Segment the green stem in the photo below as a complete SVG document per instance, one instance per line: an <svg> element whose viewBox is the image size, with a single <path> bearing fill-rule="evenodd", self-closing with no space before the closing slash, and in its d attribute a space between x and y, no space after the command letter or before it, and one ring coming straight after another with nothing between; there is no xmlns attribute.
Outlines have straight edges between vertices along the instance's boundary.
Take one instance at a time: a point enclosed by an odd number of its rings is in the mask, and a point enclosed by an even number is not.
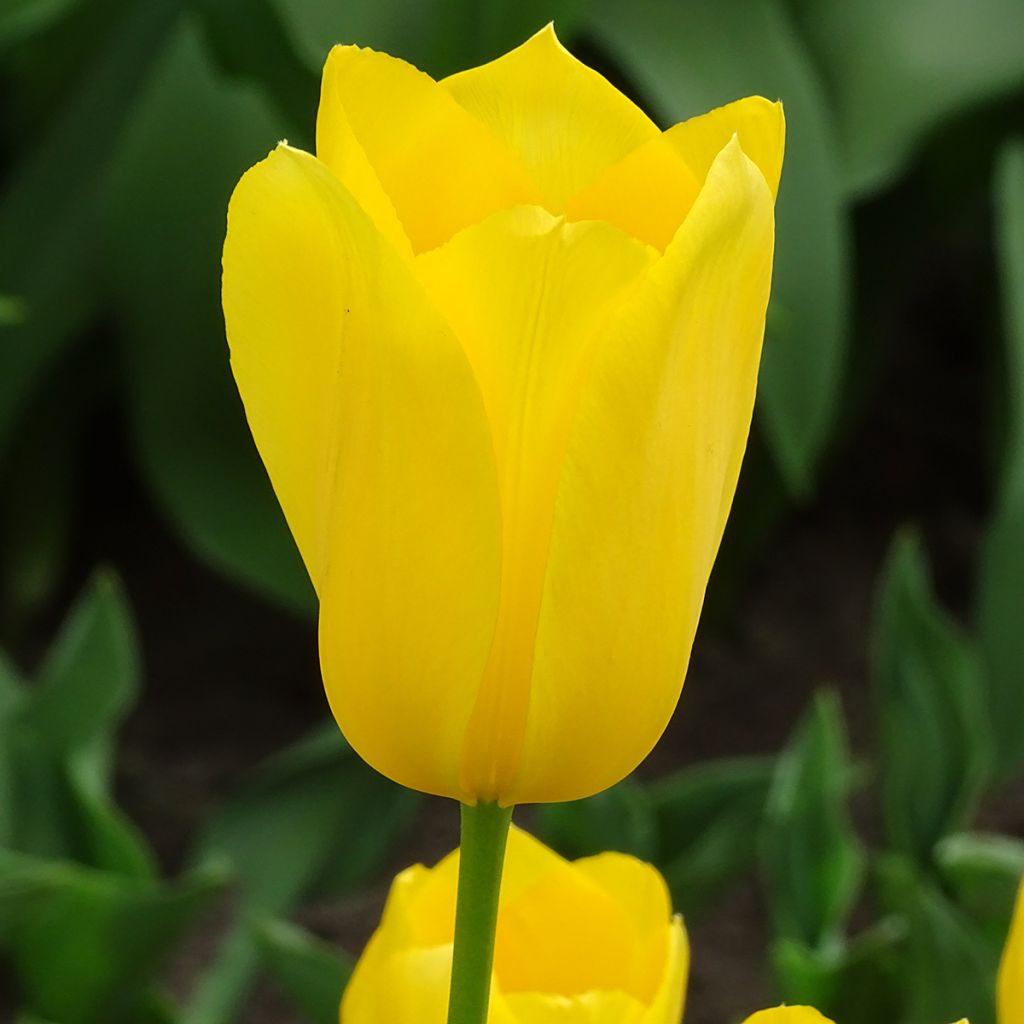
<svg viewBox="0 0 1024 1024"><path fill-rule="evenodd" d="M486 1024L487 1020L499 896L506 843L512 814L512 808L501 808L495 803L479 803L474 806L462 804L460 860L448 1024Z"/></svg>

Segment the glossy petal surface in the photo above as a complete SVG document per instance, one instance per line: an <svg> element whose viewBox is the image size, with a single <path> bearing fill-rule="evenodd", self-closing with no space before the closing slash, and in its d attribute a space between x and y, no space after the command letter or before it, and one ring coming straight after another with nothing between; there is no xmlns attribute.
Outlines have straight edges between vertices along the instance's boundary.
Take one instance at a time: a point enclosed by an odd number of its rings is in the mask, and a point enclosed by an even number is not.
<svg viewBox="0 0 1024 1024"><path fill-rule="evenodd" d="M488 64L449 77L441 83L445 90L519 157L541 189L544 204L553 213L561 212L567 200L611 165L660 133L652 121L633 103L595 71L578 61L562 46L550 25L509 53Z"/></svg>
<svg viewBox="0 0 1024 1024"><path fill-rule="evenodd" d="M458 795L459 754L493 632L499 591L501 529L495 468L484 407L465 356L449 329L425 297L407 265L328 170L309 155L281 147L244 176L232 199L224 258L224 304L233 368L250 426L321 600L320 639L322 669L331 706L348 739L366 760L393 779L426 791Z"/></svg>
<svg viewBox="0 0 1024 1024"><path fill-rule="evenodd" d="M317 154L361 200L371 194L374 213L381 208L380 196L367 180L360 156L352 156L351 140L355 139L416 252L435 247L466 226L479 222L493 212L518 204L538 201L541 194L518 158L428 76L400 59L355 46L337 46L331 51L324 72L317 130Z"/></svg>
<svg viewBox="0 0 1024 1024"><path fill-rule="evenodd" d="M652 250L602 223L568 224L535 206L501 212L416 261L417 274L463 345L483 395L496 454L504 529L502 590L497 629L465 743L462 784L467 794L503 800L515 773L525 730L534 644L558 476L580 388L596 335L656 255Z"/></svg>
<svg viewBox="0 0 1024 1024"><path fill-rule="evenodd" d="M511 802L568 800L594 793L624 777L647 754L663 730L678 697L709 574L729 510L750 424L770 281L773 240L772 197L761 173L733 140L716 159L701 194L668 251L618 311L596 346L570 435L559 484L539 620L526 735L515 782L502 799Z"/></svg>

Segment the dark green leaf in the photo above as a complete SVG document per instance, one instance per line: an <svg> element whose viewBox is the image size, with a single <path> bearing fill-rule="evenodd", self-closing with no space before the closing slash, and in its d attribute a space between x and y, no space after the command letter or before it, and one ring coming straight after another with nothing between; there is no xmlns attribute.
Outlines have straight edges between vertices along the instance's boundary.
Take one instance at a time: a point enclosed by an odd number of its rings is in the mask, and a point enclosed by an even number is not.
<svg viewBox="0 0 1024 1024"><path fill-rule="evenodd" d="M114 732L134 702L138 683L138 662L133 627L119 584L112 576L100 573L78 601L43 664L38 681L32 687L18 686L0 715L0 845L39 856L62 857L137 878L154 876L153 861L142 839L110 800L110 759Z"/></svg>
<svg viewBox="0 0 1024 1024"><path fill-rule="evenodd" d="M976 0L967 7L956 0L798 0L799 22L829 84L843 155L840 167L846 190L860 196L884 185L900 172L923 139L943 120L975 104L1024 85L1024 6L1017 0Z"/></svg>
<svg viewBox="0 0 1024 1024"><path fill-rule="evenodd" d="M315 890L335 894L362 885L380 873L395 839L409 826L421 803L417 794L397 786L372 771L348 748L333 722L265 764L210 821L195 856L199 863L211 857L226 857L235 867L243 912L274 915L286 913L302 897ZM216 963L203 979L186 1017L191 1024L204 1024L233 1019L255 969L258 958L247 929L241 924L230 937Z"/></svg>
<svg viewBox="0 0 1024 1024"><path fill-rule="evenodd" d="M891 912L898 914L906 921L907 935L901 972L907 1003L904 1024L925 1024L967 1018L974 1024L994 1024L994 1002L997 959L992 955L979 932L959 909L918 874L910 861L894 855L882 860L877 868L883 902Z"/></svg>
<svg viewBox="0 0 1024 1024"><path fill-rule="evenodd" d="M979 640L984 658L998 774L1005 779L1015 774L1024 762L1024 631L1020 627L1021 595L1024 591L1024 142L1008 144L999 158L995 183L997 218L996 227L997 253L1003 292L1007 426L996 509L982 546L977 615Z"/></svg>
<svg viewBox="0 0 1024 1024"><path fill-rule="evenodd" d="M629 6L612 0L595 0L585 25L623 67L664 123L677 121L755 92L785 102L788 124L787 151L779 197L774 283L759 388L758 411L769 448L791 490L802 494L810 488L816 464L828 439L841 398L840 387L848 336L849 227L840 192L840 165L832 133L831 115L813 65L780 5L772 0L721 0L717 3L672 4L659 0L638 0Z"/></svg>
<svg viewBox="0 0 1024 1024"><path fill-rule="evenodd" d="M657 829L658 844L655 861L663 872L672 892L674 906L692 919L710 905L725 887L752 864L756 855L757 841L772 776L773 762L766 758L739 758L697 765L657 780L650 789Z"/></svg>
<svg viewBox="0 0 1024 1024"><path fill-rule="evenodd" d="M56 642L49 652L37 677L33 698L32 719L44 742L54 750L70 751L90 749L110 735L133 705L138 691L140 668L133 626L119 582L111 574L101 573L96 575L66 621Z"/></svg>
<svg viewBox="0 0 1024 1024"><path fill-rule="evenodd" d="M657 844L657 828L652 803L646 790L633 779L626 779L615 786L587 799L566 803L541 805L537 811L537 830L542 839L564 856L574 858L595 855L607 849L627 853L645 860L654 860Z"/></svg>
<svg viewBox="0 0 1024 1024"><path fill-rule="evenodd" d="M164 52L113 169L107 210L111 273L127 363L133 435L144 473L162 507L187 541L213 564L294 608L309 612L313 606L311 587L253 444L229 368L219 296L220 260L228 199L237 179L284 135L283 126L253 89L216 74L193 26L185 20Z"/></svg>
<svg viewBox="0 0 1024 1024"><path fill-rule="evenodd" d="M223 881L223 872L200 872L174 886L138 882L64 863L5 854L0 857L0 942L5 948L25 1010L67 1024L136 1024L160 965L188 926L208 907Z"/></svg>
<svg viewBox="0 0 1024 1024"><path fill-rule="evenodd" d="M10 177L6 192L0 198L0 282L22 300L24 317L21 323L5 328L0 353L0 455L6 446L11 431L40 379L97 308L96 268L97 201L107 161L154 53L169 24L173 8L169 0L156 0L129 6L129 12L107 36L35 148L29 151Z"/></svg>
<svg viewBox="0 0 1024 1024"><path fill-rule="evenodd" d="M325 4L317 0L272 0L290 31L307 66L318 74L330 47L337 43L359 43L404 59L430 74L440 77L495 58L519 44L551 20L564 40L572 33L585 8L587 0L522 0L516 3L494 0L481 4L475 0L380 0L373 4Z"/></svg>
<svg viewBox="0 0 1024 1024"><path fill-rule="evenodd" d="M848 943L838 942L821 949L812 949L794 940L782 939L774 944L771 951L772 964L782 998L786 1003L812 1005L845 1024L877 1024L881 1020L895 1019L894 1008L902 1005L904 998L901 970L906 931L904 924L898 919L888 918Z"/></svg>
<svg viewBox="0 0 1024 1024"><path fill-rule="evenodd" d="M840 941L849 915L859 893L863 872L863 852L849 824L847 800L854 772L849 760L840 706L833 693L821 693L778 760L767 807L761 845L761 862L776 935L821 951Z"/></svg>
<svg viewBox="0 0 1024 1024"><path fill-rule="evenodd" d="M305 148L311 148L319 93L319 76L303 62L293 43L289 25L273 0L188 0L188 4L201 19L207 38L223 69L233 75L246 78L262 86L267 100L274 104L293 130L290 137ZM336 5L321 4L326 9Z"/></svg>
<svg viewBox="0 0 1024 1024"><path fill-rule="evenodd" d="M47 28L82 0L6 0L5 5L0 11L0 51Z"/></svg>
<svg viewBox="0 0 1024 1024"><path fill-rule="evenodd" d="M943 882L955 898L957 903L975 922L987 939L994 956L1001 950L1008 930L1018 889L1024 876L1024 840L1001 835L974 833L964 833L950 836L940 842L936 850L936 862Z"/></svg>
<svg viewBox="0 0 1024 1024"><path fill-rule="evenodd" d="M911 533L896 537L883 571L873 629L871 668L880 752L880 786L887 836L892 848L925 863L930 859L935 843L945 835L963 827L972 816L990 767L991 738L986 719L983 684L977 655L968 639L940 608L930 588L921 542Z"/></svg>
<svg viewBox="0 0 1024 1024"><path fill-rule="evenodd" d="M253 928L262 960L278 984L310 1024L336 1024L341 996L354 966L353 962L343 953L296 927L281 920L265 919L254 923Z"/></svg>

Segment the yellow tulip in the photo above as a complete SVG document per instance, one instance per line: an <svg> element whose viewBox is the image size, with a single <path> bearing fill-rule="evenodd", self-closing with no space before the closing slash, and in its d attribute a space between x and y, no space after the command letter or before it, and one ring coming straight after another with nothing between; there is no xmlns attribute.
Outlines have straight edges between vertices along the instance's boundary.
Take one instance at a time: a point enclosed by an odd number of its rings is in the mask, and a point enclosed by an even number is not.
<svg viewBox="0 0 1024 1024"><path fill-rule="evenodd" d="M1000 1024L1021 1024L1024 1020L1024 882L1018 892L1010 933L1005 946L999 971L997 989L998 1019Z"/></svg>
<svg viewBox="0 0 1024 1024"><path fill-rule="evenodd" d="M333 49L324 71L315 157L282 144L241 179L231 200L224 254L223 299L232 366L254 437L320 599L320 663L333 713L352 746L375 768L407 786L473 803L566 800L594 793L620 780L643 759L663 731L679 695L707 581L730 506L749 429L771 276L775 196L785 134L781 105L751 97L661 132L629 99L563 49L550 27L495 62L437 82L398 59L350 45Z"/></svg>
<svg viewBox="0 0 1024 1024"><path fill-rule="evenodd" d="M816 1009L805 1006L781 1006L779 1007L760 1011L747 1018L744 1024L835 1024L825 1017Z"/></svg>
<svg viewBox="0 0 1024 1024"><path fill-rule="evenodd" d="M689 960L687 937L680 917L672 917L666 884L654 868L631 857L611 852L570 863L525 833L513 828L509 837L499 909L489 1024L677 1024L681 1018ZM433 868L414 866L395 878L380 925L358 963L343 997L341 1024L444 1024L448 998L459 855L457 850Z"/></svg>

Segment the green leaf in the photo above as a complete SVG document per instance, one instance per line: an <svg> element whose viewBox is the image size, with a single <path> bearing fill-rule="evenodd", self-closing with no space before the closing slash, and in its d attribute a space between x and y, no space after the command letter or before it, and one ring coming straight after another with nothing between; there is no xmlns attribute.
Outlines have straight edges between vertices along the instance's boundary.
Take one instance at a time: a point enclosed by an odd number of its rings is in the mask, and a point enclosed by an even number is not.
<svg viewBox="0 0 1024 1024"><path fill-rule="evenodd" d="M253 929L262 961L278 984L310 1024L337 1024L341 996L355 965L345 954L285 921L267 918L254 922Z"/></svg>
<svg viewBox="0 0 1024 1024"><path fill-rule="evenodd" d="M272 0L307 66L318 74L332 44L353 43L398 56L437 78L495 58L519 44L552 20L564 41L575 29L585 9L586 0L528 0L480 4L474 0L378 0L373 4L325 4L318 0Z"/></svg>
<svg viewBox="0 0 1024 1024"><path fill-rule="evenodd" d="M289 24L273 0L188 0L188 5L202 22L206 37L222 68L230 74L247 79L262 86L265 96L299 135L296 141L311 149L319 94L319 66L315 72L303 62L293 42Z"/></svg>
<svg viewBox="0 0 1024 1024"><path fill-rule="evenodd" d="M956 901L978 926L986 937L993 955L998 955L1006 938L1018 889L1024 876L1024 840L1000 835L977 833L963 833L950 836L941 841L936 850L936 861L941 879Z"/></svg>
<svg viewBox="0 0 1024 1024"><path fill-rule="evenodd" d="M301 742L272 758L212 817L194 857L199 864L209 858L227 858L235 869L241 905L245 914L282 915L313 890L337 895L363 885L380 873L394 842L412 821L420 806L419 795L395 785L366 766L345 743L332 721ZM256 969L258 957L243 923L228 939L217 962L204 977L186 1018L192 1024L232 1020Z"/></svg>
<svg viewBox="0 0 1024 1024"><path fill-rule="evenodd" d="M118 580L112 574L100 572L96 575L73 609L38 673L33 694L32 720L43 740L52 750L71 751L93 749L108 738L134 704L138 692L140 668L133 624ZM96 763L97 772L105 769L104 765Z"/></svg>
<svg viewBox="0 0 1024 1024"><path fill-rule="evenodd" d="M906 922L907 934L901 971L907 1006L903 1019L906 1024L925 1024L966 1018L977 1024L987 1024L995 1021L994 1002L997 959L992 956L981 936L961 910L919 875L910 861L893 854L882 859L878 866L878 878L884 904L894 913L900 914Z"/></svg>
<svg viewBox="0 0 1024 1024"><path fill-rule="evenodd" d="M173 5L167 0L128 5L128 13L108 33L35 147L29 150L9 178L6 190L0 197L0 277L4 290L17 294L27 314L21 323L5 326L0 353L0 456L5 448L15 424L46 371L60 358L77 332L97 311L96 267L97 201L107 162L154 53L169 24Z"/></svg>
<svg viewBox="0 0 1024 1024"><path fill-rule="evenodd" d="M761 839L761 862L775 934L781 938L794 940L813 949L825 949L841 941L845 925L860 890L864 864L863 853L849 823L847 801L854 773L848 755L840 706L834 694L821 692L777 762Z"/></svg>
<svg viewBox="0 0 1024 1024"><path fill-rule="evenodd" d="M215 72L192 23L185 18L164 52L111 172L107 219L111 279L126 359L132 432L142 470L160 505L185 540L210 563L292 608L307 613L313 609L313 592L251 438L230 372L220 304L220 256L228 200L236 180L284 135L283 125L253 88L232 82Z"/></svg>
<svg viewBox="0 0 1024 1024"><path fill-rule="evenodd" d="M983 540L977 602L978 637L985 663L991 721L994 733L997 775L1004 779L1011 777L1024 765L1024 632L1020 627L1020 596L1024 591L1024 142L1016 141L1005 147L998 160L995 185L997 254L1004 307L1006 418L1005 442L995 513Z"/></svg>
<svg viewBox="0 0 1024 1024"><path fill-rule="evenodd" d="M45 30L79 4L82 0L6 0L5 6L0 11L0 52L8 47Z"/></svg>
<svg viewBox="0 0 1024 1024"><path fill-rule="evenodd" d="M799 24L815 55L817 64L828 81L843 157L840 165L846 190L860 197L885 185L903 170L925 137L941 122L962 111L1024 85L1024 56L1020 42L1024 35L1024 6L1016 0L976 0L968 6L953 0L797 0Z"/></svg>
<svg viewBox="0 0 1024 1024"><path fill-rule="evenodd" d="M773 762L766 758L737 758L706 763L687 768L658 780L650 786L658 843L654 859L665 876L673 895L674 906L692 920L713 903L723 889L753 863L756 855L758 834L772 777Z"/></svg>
<svg viewBox="0 0 1024 1024"><path fill-rule="evenodd" d="M110 795L110 760L114 733L136 698L139 670L134 630L119 584L111 575L99 572L76 604L44 662L35 686L17 686L0 717L0 844L29 854L68 858L137 878L151 878L155 873L154 862L140 835L112 803Z"/></svg>
<svg viewBox="0 0 1024 1024"><path fill-rule="evenodd" d="M630 778L594 796L569 803L544 804L537 808L536 829L545 842L566 857L577 858L595 855L606 850L628 853L645 860L654 860L657 843L657 826L652 803L647 791L636 781Z"/></svg>
<svg viewBox="0 0 1024 1024"><path fill-rule="evenodd" d="M780 939L771 947L771 959L783 1002L815 1006L827 1015L848 1024L876 1024L880 1021L899 1019L893 1010L904 1002L904 980L901 976L903 950L906 940L906 926L901 920L890 916L848 942L836 942L824 948L812 949L792 939Z"/></svg>
<svg viewBox="0 0 1024 1024"><path fill-rule="evenodd" d="M986 719L984 692L978 656L967 638L939 606L931 590L925 558L919 539L909 532L896 537L883 570L874 619L871 658L871 672L880 750L880 789L887 836L892 849L926 864L935 845L942 837L965 826L973 814L988 775L992 742Z"/></svg>
<svg viewBox="0 0 1024 1024"><path fill-rule="evenodd" d="M841 194L841 166L832 132L832 116L814 67L781 4L768 0L723 0L717 3L670 4L657 0L638 0L629 6L612 0L597 0L590 7L585 26L624 69L663 123L678 121L755 92L784 101L790 130L777 210L777 239L773 291L759 385L758 414L771 453L791 491L799 495L810 490L816 465L829 438L842 397L841 383L848 339L850 229Z"/></svg>
<svg viewBox="0 0 1024 1024"><path fill-rule="evenodd" d="M70 864L3 853L0 857L0 943L4 946L24 1010L66 1024L137 1024L160 965L185 931L210 906L224 879L223 871L205 870L174 885L142 883Z"/></svg>
<svg viewBox="0 0 1024 1024"><path fill-rule="evenodd" d="M21 323L27 318L28 312L24 301L14 296L0 294L0 326L9 326Z"/></svg>

